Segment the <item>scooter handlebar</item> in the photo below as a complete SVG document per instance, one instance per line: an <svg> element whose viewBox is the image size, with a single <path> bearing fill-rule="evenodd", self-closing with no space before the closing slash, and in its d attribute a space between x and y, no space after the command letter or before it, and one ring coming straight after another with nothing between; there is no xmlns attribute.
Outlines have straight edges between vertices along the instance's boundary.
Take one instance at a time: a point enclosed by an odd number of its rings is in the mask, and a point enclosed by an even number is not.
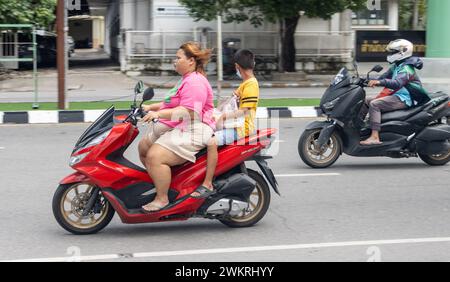
<svg viewBox="0 0 450 282"><path fill-rule="evenodd" d="M369 80L366 78L365 78L359 77L361 78L357 78L355 82L355 84L360 86L363 87L368 87Z"/></svg>
<svg viewBox="0 0 450 282"><path fill-rule="evenodd" d="M144 111L142 107L141 107L139 111L140 117L142 118L148 113ZM158 123L159 122L159 118L156 118L152 119L153 124L154 123Z"/></svg>

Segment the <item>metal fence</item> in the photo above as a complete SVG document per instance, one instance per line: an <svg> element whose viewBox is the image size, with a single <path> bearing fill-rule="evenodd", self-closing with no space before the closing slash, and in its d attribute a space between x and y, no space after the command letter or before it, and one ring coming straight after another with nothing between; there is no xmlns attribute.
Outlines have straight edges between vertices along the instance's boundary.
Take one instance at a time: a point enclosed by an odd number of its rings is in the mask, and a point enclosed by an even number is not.
<svg viewBox="0 0 450 282"><path fill-rule="evenodd" d="M196 31L125 31L126 43L125 45L127 58L173 58L180 45L184 42L194 40L199 42L205 47L217 49L217 34L214 30L204 33ZM337 31L335 32L298 32L295 34L296 50L297 57L330 57L351 58L353 54L354 44L354 31ZM223 32L222 37L224 40L228 38L239 39L240 43L238 47L252 50L256 55L268 57L278 57L279 51L279 34L276 32Z"/></svg>
<svg viewBox="0 0 450 282"><path fill-rule="evenodd" d="M36 38L37 32L34 25L28 24L0 24L0 68L17 69L19 66L19 62L27 62L33 64L33 66L34 101L32 106L33 110L39 108L38 97L37 58L37 43ZM20 41L19 38L21 34L28 34L30 38L28 42Z"/></svg>

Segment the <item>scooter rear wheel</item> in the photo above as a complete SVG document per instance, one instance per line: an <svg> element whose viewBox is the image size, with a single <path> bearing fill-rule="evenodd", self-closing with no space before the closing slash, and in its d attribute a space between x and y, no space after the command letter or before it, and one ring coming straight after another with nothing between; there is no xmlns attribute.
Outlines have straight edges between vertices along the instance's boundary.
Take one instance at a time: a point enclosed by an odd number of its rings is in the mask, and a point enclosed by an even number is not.
<svg viewBox="0 0 450 282"><path fill-rule="evenodd" d="M419 157L426 163L431 166L441 166L446 165L449 161L450 163L450 151L446 152L448 153L433 155L429 155L419 154Z"/></svg>
<svg viewBox="0 0 450 282"><path fill-rule="evenodd" d="M93 234L98 232L107 226L112 219L115 213L115 211L107 200L100 194L96 204L92 210L85 216L83 216L84 207L87 203L95 186L83 183L73 183L75 184L60 185L55 192L52 205L55 218L60 225L66 230L76 235L84 235Z"/></svg>
<svg viewBox="0 0 450 282"><path fill-rule="evenodd" d="M340 137L334 132L328 141L322 149L316 148L315 143L319 137L321 129L316 129L312 130L308 130L304 131L299 140L298 147L298 152L300 156L304 163L313 168L326 168L334 164L340 156L341 152L342 142Z"/></svg>
<svg viewBox="0 0 450 282"><path fill-rule="evenodd" d="M255 171L248 169L248 176L256 181L256 186L250 197L249 202L249 208L247 211L243 212L237 216L231 217L225 220L219 220L224 224L230 227L236 228L249 227L254 225L262 219L265 215L269 207L271 198L270 189L267 183L262 175Z"/></svg>

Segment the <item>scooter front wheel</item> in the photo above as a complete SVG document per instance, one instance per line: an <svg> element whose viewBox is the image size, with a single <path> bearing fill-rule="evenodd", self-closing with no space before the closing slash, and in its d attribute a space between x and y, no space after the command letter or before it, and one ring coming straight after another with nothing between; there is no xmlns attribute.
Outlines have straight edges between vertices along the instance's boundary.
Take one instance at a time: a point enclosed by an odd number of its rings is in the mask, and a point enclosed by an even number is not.
<svg viewBox="0 0 450 282"><path fill-rule="evenodd" d="M76 235L84 235L93 234L98 232L107 226L112 219L115 213L115 211L107 200L100 193L92 209L84 216L84 209L90 198L95 187L93 185L82 183L73 183L75 184L60 185L54 194L52 208L53 206L53 213L58 223L66 230Z"/></svg>
<svg viewBox="0 0 450 282"><path fill-rule="evenodd" d="M335 163L340 156L341 152L342 142L340 137L334 132L326 144L322 148L318 148L318 146L316 143L320 135L321 129L316 129L312 130L308 130L304 131L299 140L298 145L298 152L300 156L304 163L313 168L326 168L330 166Z"/></svg>

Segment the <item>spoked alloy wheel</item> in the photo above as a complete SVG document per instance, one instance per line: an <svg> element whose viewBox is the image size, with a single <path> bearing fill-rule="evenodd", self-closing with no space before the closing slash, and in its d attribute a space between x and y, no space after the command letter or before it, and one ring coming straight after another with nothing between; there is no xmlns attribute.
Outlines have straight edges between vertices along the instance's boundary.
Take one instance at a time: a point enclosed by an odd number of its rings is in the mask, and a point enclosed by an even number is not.
<svg viewBox="0 0 450 282"><path fill-rule="evenodd" d="M434 166L441 166L446 165L449 161L450 163L450 149L448 152L440 154L429 155L419 154L419 156L423 161L429 165Z"/></svg>
<svg viewBox="0 0 450 282"><path fill-rule="evenodd" d="M82 183L74 183L76 184L64 185L60 185L54 195L53 202L53 212L56 220L62 227L73 234L82 235L97 233L98 232L107 226L114 216L115 211L107 200L100 194L93 208L85 215L83 215L85 207L89 200L95 187L93 185Z"/></svg>
<svg viewBox="0 0 450 282"><path fill-rule="evenodd" d="M326 168L330 166L336 162L339 157L341 153L341 141L338 135L334 132L331 136L327 143L321 148L317 145L317 141L321 132L320 128L315 130L308 130L303 133L299 141L298 146L298 151L300 156L304 163L313 168Z"/></svg>

